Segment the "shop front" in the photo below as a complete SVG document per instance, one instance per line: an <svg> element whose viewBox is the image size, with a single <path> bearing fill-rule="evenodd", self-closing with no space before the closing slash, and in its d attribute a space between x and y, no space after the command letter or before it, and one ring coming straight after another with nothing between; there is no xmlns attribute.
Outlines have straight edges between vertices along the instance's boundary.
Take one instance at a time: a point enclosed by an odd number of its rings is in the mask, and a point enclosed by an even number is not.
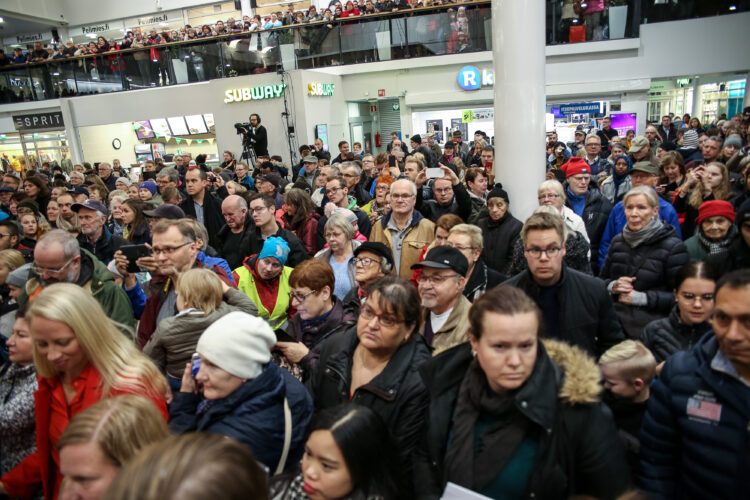
<svg viewBox="0 0 750 500"><path fill-rule="evenodd" d="M70 153L67 134L61 111L49 111L24 114L16 114L12 115L13 124L15 132L0 134L0 154L3 164L11 164L15 170L19 171L29 168L40 168L45 163L61 165L70 161Z"/></svg>

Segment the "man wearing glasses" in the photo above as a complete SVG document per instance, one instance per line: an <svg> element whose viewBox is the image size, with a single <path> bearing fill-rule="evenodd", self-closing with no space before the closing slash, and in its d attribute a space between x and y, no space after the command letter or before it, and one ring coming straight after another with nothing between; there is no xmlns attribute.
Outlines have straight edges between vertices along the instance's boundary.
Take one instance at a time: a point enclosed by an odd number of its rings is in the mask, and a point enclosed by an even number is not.
<svg viewBox="0 0 750 500"><path fill-rule="evenodd" d="M107 188L110 192L116 190L116 182L117 176L113 172L112 168L110 164L106 162L101 162L97 168L99 176L105 184Z"/></svg>
<svg viewBox="0 0 750 500"><path fill-rule="evenodd" d="M443 176L435 179L432 188L433 200L423 200L421 187L428 181L426 174L427 169L423 169L417 176L416 183L419 189L416 206L422 215L433 222L437 221L441 216L450 213L455 214L467 221L472 211L472 204L470 196L456 174L448 167L442 164L438 166L443 170Z"/></svg>
<svg viewBox="0 0 750 500"><path fill-rule="evenodd" d="M289 230L281 227L277 222L275 216L276 211L274 200L266 194L257 193L249 197L248 206L248 212L255 226L249 239L249 248L242 249L244 257L261 253L265 241L271 237L278 237L285 240L290 250L287 261L292 268L309 257L304 245L296 235Z"/></svg>
<svg viewBox="0 0 750 500"><path fill-rule="evenodd" d="M34 250L34 259L26 286L22 287L18 302L20 306L33 299L45 286L60 282L78 284L91 292L109 318L129 329L133 329L134 321L133 311L129 298L116 282L108 268L91 253L81 249L74 235L66 231L57 229L45 233L39 240Z"/></svg>
<svg viewBox="0 0 750 500"><path fill-rule="evenodd" d="M466 320L471 303L462 293L466 282L466 276L469 267L467 259L458 249L448 246L437 246L428 251L423 261L411 266L411 269L422 269L418 282L418 288L421 304L424 309L424 320L419 330L427 343L435 349L447 349L464 342L468 341L468 332L469 322Z"/></svg>
<svg viewBox="0 0 750 500"><path fill-rule="evenodd" d="M610 347L624 340L624 335L609 294L603 281L567 267L562 260L566 254L562 219L552 214L540 213L531 216L524 225L521 235L528 268L504 283L522 289L537 303L544 314L545 336L562 340L582 348L596 358Z"/></svg>
<svg viewBox="0 0 750 500"><path fill-rule="evenodd" d="M349 191L345 178L341 176L328 178L325 188L325 194L328 199L328 203L331 203L337 207L345 208L351 210L357 217L357 221L359 232L369 239L372 225L367 214L357 207L357 201L353 196L349 196ZM325 225L328 220L328 216L324 215L319 219L317 232L318 238L318 249L322 249L326 242L324 233ZM327 206L323 203L323 207Z"/></svg>

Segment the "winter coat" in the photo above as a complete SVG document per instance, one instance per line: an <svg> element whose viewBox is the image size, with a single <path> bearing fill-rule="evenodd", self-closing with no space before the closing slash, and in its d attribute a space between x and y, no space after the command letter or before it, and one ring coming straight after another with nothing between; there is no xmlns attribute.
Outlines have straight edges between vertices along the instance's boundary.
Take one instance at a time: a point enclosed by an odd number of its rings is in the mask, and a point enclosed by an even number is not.
<svg viewBox="0 0 750 500"><path fill-rule="evenodd" d="M356 326L347 331L338 333L327 338L321 346L319 363L313 369L307 384L314 401L316 410L328 408L350 401L368 407L380 416L392 434L401 456L405 460L404 467L410 465L410 458L417 441L419 432L423 423L423 414L427 404L427 393L417 370L419 366L430 358L430 351L421 336L415 335L413 339L399 347L381 373L368 383L360 387L350 396L352 361L353 353L359 342Z"/></svg>
<svg viewBox="0 0 750 500"><path fill-rule="evenodd" d="M750 387L733 376L711 367L718 350L718 342L713 332L708 332L692 349L678 353L669 358L652 388L640 434L641 450L640 486L655 499L700 499L735 500L746 499L748 494L747 484L750 473L750 437L747 426L750 421Z"/></svg>
<svg viewBox="0 0 750 500"><path fill-rule="evenodd" d="M230 288L224 294L223 300L213 312L206 316L203 311L195 310L166 318L160 322L154 333L144 347L143 352L152 359L160 370L175 378L181 379L186 363L190 362L201 334L214 322L230 312L239 310L255 316L259 313L254 303L241 291Z"/></svg>
<svg viewBox="0 0 750 500"><path fill-rule="evenodd" d="M412 273L410 266L419 262L419 257L423 248L431 243L434 238L435 226L433 222L428 219L423 217L421 213L414 209L406 234L403 238L398 272L399 276L408 279L411 277ZM391 230L387 228L393 212L389 212L373 224L373 226L369 241L382 243L392 250L392 237Z"/></svg>
<svg viewBox="0 0 750 500"><path fill-rule="evenodd" d="M79 276L79 281L83 279L86 275L91 277L83 283L76 283L87 289L102 307L107 316L115 322L128 328L132 329L134 324L134 315L130 300L122 288L115 282L112 274L106 266L88 251L81 249L81 272ZM29 270L29 279L21 290L18 302L21 308L32 297L39 293L41 285L38 275L34 271ZM87 275L84 274L84 268L88 269Z"/></svg>
<svg viewBox="0 0 750 500"><path fill-rule="evenodd" d="M435 222L443 215L448 214L454 214L459 216L463 220L467 222L472 212L472 204L470 195L464 186L460 182L453 186L454 193L454 197L448 205L441 205L435 200L423 200L422 194L422 190L418 190L416 205L415 206L425 218Z"/></svg>
<svg viewBox="0 0 750 500"><path fill-rule="evenodd" d="M722 276L727 273L742 268L750 268L750 248L743 237L738 237L728 248L728 254L724 254L708 257L707 262Z"/></svg>
<svg viewBox="0 0 750 500"><path fill-rule="evenodd" d="M538 444L525 498L564 499L577 495L599 498L614 498L628 487L628 475L622 447L610 414L599 401L600 385L600 372L595 362L581 351L562 342L546 340L539 342L537 358L532 374L514 394L517 409L529 420ZM453 420L459 388L473 358L470 345L466 343L442 353L423 365L419 370L429 393L429 406L425 416L424 432L415 459L415 483L420 485L419 498L438 499L445 487L444 464L447 447L452 435Z"/></svg>
<svg viewBox="0 0 750 500"><path fill-rule="evenodd" d="M598 265L598 257L599 245L606 226L609 215L612 209L612 204L602 194L598 189L590 189L586 196L585 205L581 217L585 225L587 234L589 238L592 270L597 275ZM572 210L572 206L568 200L567 204Z"/></svg>
<svg viewBox="0 0 750 500"><path fill-rule="evenodd" d="M441 328L434 332L433 339L431 345L436 353L454 346L468 341L469 322L467 320L471 302L462 294L457 301L447 319ZM423 308L423 319L419 331L420 335L424 335L426 322L430 320L430 310Z"/></svg>
<svg viewBox="0 0 750 500"><path fill-rule="evenodd" d="M204 225L209 236L208 244L215 249L221 248L221 242L218 235L225 222L221 208L221 201L207 190L204 191L203 206ZM188 195L179 205L187 217L196 219L196 212L194 202L192 198Z"/></svg>
<svg viewBox="0 0 750 500"><path fill-rule="evenodd" d="M206 409L199 413L200 395L178 391L170 408L169 421L170 428L177 433L184 433L193 431L214 433L231 437L239 441L251 449L257 460L274 472L282 455L285 433L284 401L286 397L292 416L292 440L285 468L297 463L301 459L304 448L306 430L313 412L312 400L302 384L289 373L273 363L268 363L257 377L246 382L225 398L209 401Z"/></svg>
<svg viewBox="0 0 750 500"><path fill-rule="evenodd" d="M624 239L621 232L613 239L600 276L608 284L623 276L636 277L633 286L636 291L645 292L647 296L646 310L667 315L674 304L673 287L673 279L678 270L690 260L687 251L676 230L671 225L663 224L661 228L647 241L633 249Z"/></svg>
<svg viewBox="0 0 750 500"><path fill-rule="evenodd" d="M612 300L604 283L599 279L577 271L563 265L558 294L560 314L560 330L563 340L584 350L591 356L597 358L608 349L625 339L620 322L615 312ZM534 281L528 268L503 284L514 286L522 290L540 305L539 287Z"/></svg>
<svg viewBox="0 0 750 500"><path fill-rule="evenodd" d="M302 242L292 231L283 228L279 225L278 231L271 236L279 237L285 240L290 247L290 251L285 265L289 267L294 267L303 261L308 259L308 254ZM246 255L257 255L261 253L265 240L261 235L261 230L255 225L255 230L251 232L249 239L250 246L246 250Z"/></svg>
<svg viewBox="0 0 750 500"><path fill-rule="evenodd" d="M600 190L602 194L610 203L614 204L622 200L623 196L632 188L632 180L630 175L627 175L620 185L617 191L617 199L615 199L615 189L614 176L613 175L604 179L600 186Z"/></svg>
<svg viewBox="0 0 750 500"><path fill-rule="evenodd" d="M570 231L565 243L566 249L566 254L563 261L568 267L589 275L592 275L591 264L589 257L589 244L581 233ZM510 262L508 268L508 275L513 276L528 268L528 263L526 260L522 240L519 235L513 242L511 252Z"/></svg>
<svg viewBox="0 0 750 500"><path fill-rule="evenodd" d="M5 475L23 460L27 456L36 451L35 430L34 394L37 388L37 374L33 364L24 367L16 363L6 362L0 369L0 477Z"/></svg>
<svg viewBox="0 0 750 500"><path fill-rule="evenodd" d="M702 323L690 325L685 324L681 319L679 307L675 304L668 317L653 321L645 326L640 341L652 352L658 364L675 353L691 349L712 327L708 321Z"/></svg>
<svg viewBox="0 0 750 500"><path fill-rule="evenodd" d="M487 266L503 274L508 274L513 242L518 237L524 224L509 213L508 211L498 222L493 222L489 216L481 218L475 224L482 230L483 240L483 248L481 256Z"/></svg>
<svg viewBox="0 0 750 500"><path fill-rule="evenodd" d="M282 223L284 228L293 232L302 242L307 252L308 257L312 258L317 251L317 229L321 215L314 211L308 215L304 222L301 223L296 229L291 227L291 218L285 213L282 217Z"/></svg>
<svg viewBox="0 0 750 500"><path fill-rule="evenodd" d="M508 277L488 267L481 258L476 262L472 273L467 280L462 294L471 302L477 299L487 291L497 286L507 279Z"/></svg>
<svg viewBox="0 0 750 500"><path fill-rule="evenodd" d="M232 248L225 248L226 242L231 233L230 229L225 223L218 232L217 238L220 246L215 248L220 251L222 256L227 260L229 267L233 270L241 266L243 261L249 254L245 254L246 249L250 249L251 244L249 239L255 236L254 230L255 226L253 220L248 213L244 222L243 231L239 240L239 244Z"/></svg>

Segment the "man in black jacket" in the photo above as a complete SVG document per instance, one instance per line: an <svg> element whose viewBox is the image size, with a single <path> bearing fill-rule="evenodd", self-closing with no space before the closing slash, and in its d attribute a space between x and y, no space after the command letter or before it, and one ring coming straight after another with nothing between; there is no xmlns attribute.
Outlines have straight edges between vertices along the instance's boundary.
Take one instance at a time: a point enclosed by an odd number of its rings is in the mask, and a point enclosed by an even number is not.
<svg viewBox="0 0 750 500"><path fill-rule="evenodd" d="M209 191L209 184L207 173L199 167L191 167L187 172L185 178L185 184L188 197L181 202L179 206L185 213L189 217L197 220L205 226L209 236L209 245L215 249L221 248L221 242L218 238L218 234L224 223L221 208L221 202L213 195Z"/></svg>
<svg viewBox="0 0 750 500"><path fill-rule="evenodd" d="M562 219L549 214L542 213L533 215L527 220L521 233L528 268L504 283L522 289L538 304L543 313L546 337L559 339L582 348L595 358L611 347L625 339L621 325L617 316L610 296L603 281L569 268L563 264L565 250Z"/></svg>
<svg viewBox="0 0 750 500"><path fill-rule="evenodd" d="M247 256L246 251L250 246L250 238L255 237L253 220L248 213L248 206L245 199L237 195L230 195L221 203L222 214L226 223L220 230L217 236L222 245L216 249L227 262L232 270L240 267Z"/></svg>
<svg viewBox="0 0 750 500"><path fill-rule="evenodd" d="M440 216L449 213L457 215L466 222L471 214L472 205L470 196L456 174L449 168L441 164L440 167L443 171L443 177L435 179L432 189L434 200L424 200L422 186L427 182L426 169L421 170L416 179L417 193L416 208L424 217L435 223Z"/></svg>
<svg viewBox="0 0 750 500"><path fill-rule="evenodd" d="M249 119L250 121L250 129L242 129L245 133L245 139L249 145L253 147L257 157L266 156L268 155L268 145L267 132L264 126L260 125L261 121L259 115L254 113L250 115Z"/></svg>
<svg viewBox="0 0 750 500"><path fill-rule="evenodd" d="M342 176L346 182L349 191L349 195L354 197L356 200L357 206L362 206L368 203L372 198L365 187L365 181L370 180L365 176L363 180L361 168L354 162L346 162L342 165L341 172Z"/></svg>
<svg viewBox="0 0 750 500"><path fill-rule="evenodd" d="M255 228L249 240L249 248L245 249L245 255L252 255L261 253L265 240L273 236L279 237L286 241L290 248L290 252L286 262L287 267L293 267L308 258L308 254L301 240L290 231L279 226L275 218L275 207L273 199L266 194L256 193L250 197L248 202L250 215L253 221Z"/></svg>

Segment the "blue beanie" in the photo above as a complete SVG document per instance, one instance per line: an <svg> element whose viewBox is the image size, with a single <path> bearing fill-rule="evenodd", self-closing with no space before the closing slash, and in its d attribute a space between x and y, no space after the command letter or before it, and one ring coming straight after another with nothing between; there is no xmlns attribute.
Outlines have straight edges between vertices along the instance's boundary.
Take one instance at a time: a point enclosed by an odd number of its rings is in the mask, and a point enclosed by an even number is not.
<svg viewBox="0 0 750 500"><path fill-rule="evenodd" d="M151 180L148 180L143 182L139 185L139 189L146 189L150 191L152 195L155 195L157 191L157 187L155 182Z"/></svg>
<svg viewBox="0 0 750 500"><path fill-rule="evenodd" d="M258 256L258 260L269 257L276 258L282 266L284 266L289 255L290 248L287 242L280 237L269 237L264 243L261 251Z"/></svg>

